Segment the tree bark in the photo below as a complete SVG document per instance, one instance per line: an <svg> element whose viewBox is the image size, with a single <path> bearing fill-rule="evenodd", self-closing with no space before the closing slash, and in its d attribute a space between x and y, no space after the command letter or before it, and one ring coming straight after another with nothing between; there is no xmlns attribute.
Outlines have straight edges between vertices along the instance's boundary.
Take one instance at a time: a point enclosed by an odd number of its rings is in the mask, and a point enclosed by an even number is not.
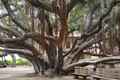
<svg viewBox="0 0 120 80"><path fill-rule="evenodd" d="M56 46L51 42L50 43L48 47L47 52L47 53L49 61L49 65L50 69L55 69L56 60L57 52Z"/></svg>
<svg viewBox="0 0 120 80"><path fill-rule="evenodd" d="M61 48L59 48L58 51L57 63L56 68L56 73L59 75L61 75L63 71L63 65L64 61L63 56L63 49Z"/></svg>
<svg viewBox="0 0 120 80"><path fill-rule="evenodd" d="M40 73L39 72L39 68L37 64L33 59L31 62L34 68L36 74Z"/></svg>
<svg viewBox="0 0 120 80"><path fill-rule="evenodd" d="M101 63L109 62L116 61L120 61L120 56L114 56L110 57L106 57L98 59L84 59L72 64L68 65L69 66L64 66L64 68L63 68L65 71L73 69L75 66L81 66L94 65Z"/></svg>

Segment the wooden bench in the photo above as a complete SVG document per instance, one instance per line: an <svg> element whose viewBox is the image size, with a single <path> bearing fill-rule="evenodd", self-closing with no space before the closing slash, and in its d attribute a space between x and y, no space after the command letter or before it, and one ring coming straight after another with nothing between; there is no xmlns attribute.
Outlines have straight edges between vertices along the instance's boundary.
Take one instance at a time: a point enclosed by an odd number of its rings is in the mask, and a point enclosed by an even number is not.
<svg viewBox="0 0 120 80"><path fill-rule="evenodd" d="M99 75L94 75L96 74L92 75L81 74L77 74L73 73L75 79L79 79L82 80L80 79L87 80L118 80L120 79L116 79L104 77ZM81 76L83 78L78 77Z"/></svg>
<svg viewBox="0 0 120 80"><path fill-rule="evenodd" d="M117 79L109 78L97 75L91 75L92 78L96 80L119 80Z"/></svg>
<svg viewBox="0 0 120 80"><path fill-rule="evenodd" d="M74 73L71 75L73 75L75 79L82 79L80 78L81 76L83 80L87 80L87 78L91 75L83 74L78 74Z"/></svg>
<svg viewBox="0 0 120 80"><path fill-rule="evenodd" d="M0 64L0 68L3 68L7 67L5 64Z"/></svg>
<svg viewBox="0 0 120 80"><path fill-rule="evenodd" d="M73 75L75 79L79 79L88 80L86 79L90 76L88 70L88 69L81 67L75 67L75 72L71 74Z"/></svg>
<svg viewBox="0 0 120 80"><path fill-rule="evenodd" d="M75 79L86 80L120 80L120 72L119 68L97 68L96 71L91 70L91 71L88 69L81 67L77 67L76 66L75 71L72 75L73 75Z"/></svg>
<svg viewBox="0 0 120 80"><path fill-rule="evenodd" d="M94 74L90 76L97 79L95 80L103 80L101 79L106 80L120 80L120 69L118 68L98 68L94 73Z"/></svg>

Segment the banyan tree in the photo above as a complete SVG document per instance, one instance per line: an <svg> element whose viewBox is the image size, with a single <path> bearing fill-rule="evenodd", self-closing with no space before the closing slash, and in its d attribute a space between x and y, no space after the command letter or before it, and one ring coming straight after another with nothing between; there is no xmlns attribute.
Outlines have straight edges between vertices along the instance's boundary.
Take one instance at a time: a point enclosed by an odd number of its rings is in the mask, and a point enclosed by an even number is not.
<svg viewBox="0 0 120 80"><path fill-rule="evenodd" d="M49 70L52 72L50 73L55 73L60 74L65 72L69 72L71 69L70 65L75 63L79 61L84 54L92 56L104 57L107 56L115 55L119 55L120 44L119 33L119 25L120 18L119 13L119 6L120 0L1 0L0 4L1 4L0 8L1 12L0 17L0 46L0 50L4 50L9 53L16 53L25 58L29 60L33 65L36 73L39 73L40 71L44 74L45 70ZM70 34L76 30L78 30L80 34L80 36L76 38L72 41L68 43L70 39ZM69 45L71 42L73 46L68 49L66 49L66 45ZM114 49L118 49L118 54L114 54Z"/></svg>

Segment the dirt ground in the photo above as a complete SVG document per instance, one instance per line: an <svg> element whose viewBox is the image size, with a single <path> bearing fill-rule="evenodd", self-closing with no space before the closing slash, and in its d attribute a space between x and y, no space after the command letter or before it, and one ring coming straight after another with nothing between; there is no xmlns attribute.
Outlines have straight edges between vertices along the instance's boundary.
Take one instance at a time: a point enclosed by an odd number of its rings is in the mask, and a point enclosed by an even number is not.
<svg viewBox="0 0 120 80"><path fill-rule="evenodd" d="M18 66L16 67L10 67L4 68L0 68L0 80L74 80L72 76L68 76L58 77L54 77L50 78L49 76L49 78L44 76L42 76L39 74L40 75L35 75L34 72L33 68L29 66Z"/></svg>

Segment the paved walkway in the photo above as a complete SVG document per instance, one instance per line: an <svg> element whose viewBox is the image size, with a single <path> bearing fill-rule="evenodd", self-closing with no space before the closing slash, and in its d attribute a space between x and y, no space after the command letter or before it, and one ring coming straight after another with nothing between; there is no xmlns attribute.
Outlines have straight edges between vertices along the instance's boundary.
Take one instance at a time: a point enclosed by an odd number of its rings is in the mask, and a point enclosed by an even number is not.
<svg viewBox="0 0 120 80"><path fill-rule="evenodd" d="M4 68L0 68L0 80L73 80L73 78L69 76L59 77L50 78L38 75L36 75L35 76L34 71L32 67L25 66L19 67L21 66L17 67L13 67L15 68L10 67Z"/></svg>

